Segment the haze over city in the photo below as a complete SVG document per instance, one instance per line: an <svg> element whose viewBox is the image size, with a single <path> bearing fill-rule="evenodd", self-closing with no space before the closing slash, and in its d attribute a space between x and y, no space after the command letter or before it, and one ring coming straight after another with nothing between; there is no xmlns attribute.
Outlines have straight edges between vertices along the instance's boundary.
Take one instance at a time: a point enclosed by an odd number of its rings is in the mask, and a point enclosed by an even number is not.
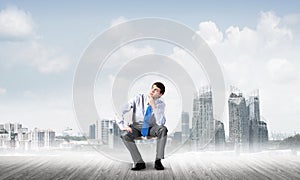
<svg viewBox="0 0 300 180"><path fill-rule="evenodd" d="M170 19L188 26L199 34L206 42L216 56L223 72L228 98L230 85L237 86L247 97L254 89L259 89L261 113L268 124L269 131L292 133L299 132L299 124L297 120L300 115L298 109L300 105L300 97L296 94L300 91L299 80L299 47L300 17L297 2L283 4L277 1L259 3L253 2L239 2L229 5L224 2L217 7L212 4L195 1L193 7L188 3L173 4L170 0L158 4L150 3L141 5L139 1L104 3L112 9L104 8L101 2L81 3L59 2L61 1L40 3L32 1L1 1L0 10L0 123L13 122L19 122L32 129L36 127L55 130L60 133L69 126L76 131L83 127L78 127L73 107L72 94L73 80L77 65L83 52L93 40L102 32L116 24L138 18L147 17L160 17ZM175 60L186 69L194 80L207 85L208 81L203 70L185 62L192 57L179 47L164 42L148 41L142 41L129 44L121 48L112 55L106 65L108 72L108 79L99 77L95 84L95 97L99 118L113 119L115 113L110 101L110 86L102 86L106 84L111 85L114 77L120 67L118 59L126 59L130 60L142 55L151 54L163 54ZM151 78L165 80L169 88L166 92L165 102L168 106L167 117L170 127L180 121L181 110L180 103L180 94L169 80L155 76ZM138 89L147 94L151 77L134 83L128 94L132 97ZM217 117L224 122L226 132L228 132L228 110L225 108L223 117Z"/></svg>

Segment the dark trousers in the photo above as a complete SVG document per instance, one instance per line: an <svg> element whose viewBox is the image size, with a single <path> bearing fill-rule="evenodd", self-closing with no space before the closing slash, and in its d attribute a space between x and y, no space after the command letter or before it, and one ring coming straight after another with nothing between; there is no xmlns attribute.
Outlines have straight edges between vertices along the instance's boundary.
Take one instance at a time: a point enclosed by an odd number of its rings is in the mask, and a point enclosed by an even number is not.
<svg viewBox="0 0 300 180"><path fill-rule="evenodd" d="M144 162L138 149L135 143L134 139L140 136L142 136L141 133L142 125L140 124L134 124L129 126L132 128L132 133L125 131L122 132L121 137L125 145L129 151L133 160L134 163L142 163ZM156 157L156 159L163 159L164 157L164 152L167 139L167 134L168 130L165 126L155 125L151 127L149 127L149 131L148 135L152 137L157 137Z"/></svg>

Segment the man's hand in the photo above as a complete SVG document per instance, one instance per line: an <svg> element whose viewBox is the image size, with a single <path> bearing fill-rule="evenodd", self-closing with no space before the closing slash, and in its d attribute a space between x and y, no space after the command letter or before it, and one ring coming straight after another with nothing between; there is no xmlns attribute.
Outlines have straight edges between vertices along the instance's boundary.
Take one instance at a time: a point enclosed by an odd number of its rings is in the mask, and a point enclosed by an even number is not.
<svg viewBox="0 0 300 180"><path fill-rule="evenodd" d="M148 95L149 102L147 102L151 105L152 109L155 109L156 107L155 99L153 97L149 96Z"/></svg>
<svg viewBox="0 0 300 180"><path fill-rule="evenodd" d="M132 133L132 129L130 127L126 127L121 129L122 131L126 131Z"/></svg>

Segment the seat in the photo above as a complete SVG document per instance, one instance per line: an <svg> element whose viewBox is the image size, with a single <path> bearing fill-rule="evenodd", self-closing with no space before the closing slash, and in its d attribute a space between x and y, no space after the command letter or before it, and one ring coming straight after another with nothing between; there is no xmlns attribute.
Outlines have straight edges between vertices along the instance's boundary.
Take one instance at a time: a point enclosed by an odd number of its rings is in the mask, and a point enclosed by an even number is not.
<svg viewBox="0 0 300 180"><path fill-rule="evenodd" d="M140 137L136 137L135 140L145 140L152 139L156 139L156 137L150 136L142 137L144 136L138 136Z"/></svg>

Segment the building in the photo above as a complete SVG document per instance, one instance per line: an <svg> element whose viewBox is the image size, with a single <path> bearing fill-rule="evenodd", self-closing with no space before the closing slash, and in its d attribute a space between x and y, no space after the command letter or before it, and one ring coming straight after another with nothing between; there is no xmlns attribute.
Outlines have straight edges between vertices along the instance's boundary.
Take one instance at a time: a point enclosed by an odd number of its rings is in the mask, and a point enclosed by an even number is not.
<svg viewBox="0 0 300 180"><path fill-rule="evenodd" d="M108 145L109 143L109 135L112 134L112 125L110 121L111 120L102 120L101 123L101 139L103 143L103 144Z"/></svg>
<svg viewBox="0 0 300 180"><path fill-rule="evenodd" d="M258 136L259 142L261 145L262 146L266 143L267 143L269 139L268 138L268 132L267 123L263 121L259 121L258 124Z"/></svg>
<svg viewBox="0 0 300 180"><path fill-rule="evenodd" d="M225 146L225 132L224 125L221 121L217 120L215 120L215 131L216 129L215 138L215 144L216 150L224 150Z"/></svg>
<svg viewBox="0 0 300 180"><path fill-rule="evenodd" d="M245 98L243 97L242 93L238 93L232 92L229 97L228 103L229 115L229 139L230 143L237 151L241 150L244 151L248 151L249 149L249 121L248 110L246 104Z"/></svg>
<svg viewBox="0 0 300 180"><path fill-rule="evenodd" d="M125 148L121 138L121 131L118 125L114 119L113 124L113 148Z"/></svg>
<svg viewBox="0 0 300 180"><path fill-rule="evenodd" d="M182 143L182 132L175 132L174 135L172 142L176 143L174 144L178 144Z"/></svg>
<svg viewBox="0 0 300 180"><path fill-rule="evenodd" d="M93 124L89 126L89 138L92 139L96 139L96 126L97 125Z"/></svg>
<svg viewBox="0 0 300 180"><path fill-rule="evenodd" d="M189 116L188 112L182 112L181 118L182 122L182 129L181 138L181 142L184 143L188 140L189 140L190 136L189 123Z"/></svg>
<svg viewBox="0 0 300 180"><path fill-rule="evenodd" d="M95 137L98 141L102 142L102 141L101 137L102 139L101 135L102 137L101 133L102 135L101 130L101 120L97 120L95 124Z"/></svg>
<svg viewBox="0 0 300 180"><path fill-rule="evenodd" d="M49 148L55 145L55 131L51 130L40 130L37 128L34 129L34 130L29 133L28 138L29 136L30 145L29 145L31 149Z"/></svg>
<svg viewBox="0 0 300 180"><path fill-rule="evenodd" d="M121 146L122 146L121 137L120 139L121 133L121 132L115 120L107 120L105 119L101 121L101 129L100 127L101 137L102 142L104 145L108 145L108 147L112 149L113 148L117 148Z"/></svg>
<svg viewBox="0 0 300 180"><path fill-rule="evenodd" d="M39 148L41 148L45 146L45 132L43 131L39 131L37 132L38 138L37 136L38 139L38 143L37 141L38 147Z"/></svg>
<svg viewBox="0 0 300 180"><path fill-rule="evenodd" d="M21 128L20 130L19 128L18 136L17 134L19 143L19 148L25 150L29 150L30 148L30 142L31 144L29 137L29 133L28 128Z"/></svg>
<svg viewBox="0 0 300 180"><path fill-rule="evenodd" d="M255 91L255 94L251 95L247 101L247 106L249 114L250 130L250 136L249 143L250 149L251 151L255 151L259 149L260 144L259 143L259 129L260 113L259 100L258 91Z"/></svg>
<svg viewBox="0 0 300 180"><path fill-rule="evenodd" d="M9 146L10 139L10 135L4 128L4 124L2 127L1 125L0 134L0 147L5 147Z"/></svg>
<svg viewBox="0 0 300 180"><path fill-rule="evenodd" d="M192 136L192 140L194 149L197 150L203 149L208 147L209 148L215 145L215 121L213 117L213 111L212 92L210 88L211 87L205 87L195 95L193 102L193 108L192 129L193 129Z"/></svg>
<svg viewBox="0 0 300 180"><path fill-rule="evenodd" d="M55 144L55 132L52 130L47 129L49 130L44 130L45 134L45 145L43 146L48 147L53 147Z"/></svg>

